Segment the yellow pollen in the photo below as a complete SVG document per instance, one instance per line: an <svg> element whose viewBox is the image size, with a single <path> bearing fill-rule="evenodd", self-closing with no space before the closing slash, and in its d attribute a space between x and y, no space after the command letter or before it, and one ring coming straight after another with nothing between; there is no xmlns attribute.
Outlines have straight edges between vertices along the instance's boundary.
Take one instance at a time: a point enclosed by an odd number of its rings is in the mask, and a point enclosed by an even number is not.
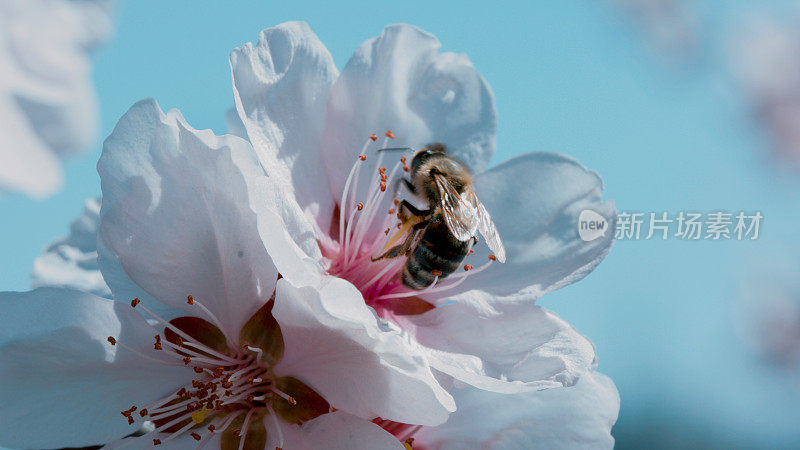
<svg viewBox="0 0 800 450"><path fill-rule="evenodd" d="M410 231L412 227L421 221L421 218L414 216L408 219L404 222L399 230L387 243L384 248L384 251L390 248Z"/></svg>
<svg viewBox="0 0 800 450"><path fill-rule="evenodd" d="M209 413L213 410L210 409L202 409L202 410L194 412L191 415L192 421L197 424L199 424L203 422L208 413Z"/></svg>

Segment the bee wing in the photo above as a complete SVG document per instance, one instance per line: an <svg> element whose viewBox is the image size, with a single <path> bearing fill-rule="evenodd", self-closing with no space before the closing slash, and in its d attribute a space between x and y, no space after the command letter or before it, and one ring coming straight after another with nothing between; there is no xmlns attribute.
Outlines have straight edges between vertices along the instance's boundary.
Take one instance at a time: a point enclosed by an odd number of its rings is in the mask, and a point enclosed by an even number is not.
<svg viewBox="0 0 800 450"><path fill-rule="evenodd" d="M445 222L448 228L457 239L463 242L468 240L475 236L478 226L477 210L448 182L446 178L440 175L436 174L434 178L440 197L440 204Z"/></svg>
<svg viewBox="0 0 800 450"><path fill-rule="evenodd" d="M503 263L506 259L506 254L505 249L497 229L492 220L490 215L473 190L469 189L464 195L472 206L477 212L478 229L485 240L488 246L499 262Z"/></svg>

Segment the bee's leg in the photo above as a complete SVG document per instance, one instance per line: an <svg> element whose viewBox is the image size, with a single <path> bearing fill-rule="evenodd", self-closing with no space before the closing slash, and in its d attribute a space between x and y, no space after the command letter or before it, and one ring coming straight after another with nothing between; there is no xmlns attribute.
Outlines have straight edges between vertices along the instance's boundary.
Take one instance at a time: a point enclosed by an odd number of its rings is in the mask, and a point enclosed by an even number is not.
<svg viewBox="0 0 800 450"><path fill-rule="evenodd" d="M402 182L404 182L405 186L414 194L416 195L417 193L416 188L409 180L405 178L401 178Z"/></svg>
<svg viewBox="0 0 800 450"><path fill-rule="evenodd" d="M408 217L407 212L414 216L423 218L430 216L430 210L421 210L416 207L406 200L402 200L399 205L398 209L400 216L400 220L405 221Z"/></svg>
<svg viewBox="0 0 800 450"><path fill-rule="evenodd" d="M413 245L415 238L420 230L421 230L428 225L428 221L423 221L414 225L403 243L397 245L387 250L386 252L379 256L371 259L373 262L387 258L395 258L402 255L404 256L409 253Z"/></svg>

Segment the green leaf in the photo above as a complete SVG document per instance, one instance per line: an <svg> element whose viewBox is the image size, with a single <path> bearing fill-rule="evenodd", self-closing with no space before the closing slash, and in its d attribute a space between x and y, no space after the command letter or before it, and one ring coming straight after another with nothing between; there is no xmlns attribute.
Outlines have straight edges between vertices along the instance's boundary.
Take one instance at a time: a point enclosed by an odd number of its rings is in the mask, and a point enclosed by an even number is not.
<svg viewBox="0 0 800 450"><path fill-rule="evenodd" d="M216 326L205 320L197 317L189 316L182 316L170 320L170 324L179 329L199 343L217 351L225 354L229 353L229 348L226 337ZM164 334L166 340L174 344L179 344L182 339L179 335L166 327Z"/></svg>
<svg viewBox="0 0 800 450"><path fill-rule="evenodd" d="M313 419L323 414L330 412L330 406L326 400L309 387L299 380L295 378L286 376L273 380L275 388L291 397L295 401L295 405L275 393L271 398L271 404L272 408L278 417L284 421L289 423L300 424Z"/></svg>
<svg viewBox="0 0 800 450"><path fill-rule="evenodd" d="M245 323L240 333L240 344L244 344L261 349L262 353L259 359L269 367L276 365L282 357L284 352L284 345L281 331L279 325L271 313L274 302L271 298Z"/></svg>
<svg viewBox="0 0 800 450"><path fill-rule="evenodd" d="M263 414L259 413L254 413L251 417L246 433L242 429L246 414L239 415L225 430L221 436L221 450L238 450L242 437L235 435L234 430L241 430L245 440L243 447L244 450L263 450L267 441L267 433L262 420Z"/></svg>

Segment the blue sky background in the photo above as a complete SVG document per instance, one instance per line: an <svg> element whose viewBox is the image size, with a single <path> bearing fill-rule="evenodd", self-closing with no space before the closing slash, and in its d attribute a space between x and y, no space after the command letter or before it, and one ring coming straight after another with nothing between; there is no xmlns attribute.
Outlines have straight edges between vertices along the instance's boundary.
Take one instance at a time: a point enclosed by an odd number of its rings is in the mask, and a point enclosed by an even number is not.
<svg viewBox="0 0 800 450"><path fill-rule="evenodd" d="M259 30L289 20L306 20L327 46L341 70L355 47L390 23L412 23L438 36L446 51L465 52L494 89L499 113L498 148L493 164L529 151L546 150L567 153L604 176L607 198L614 199L620 212L761 211L765 217L759 241L620 241L604 262L585 280L545 297L540 303L560 314L597 344L601 370L615 379L623 400L616 432L619 447L736 446L800 446L800 371L779 371L759 363L738 333L742 284L776 260L771 255L798 256L797 224L800 219L800 174L777 171L768 156L768 140L749 120L745 99L737 92L725 65L722 40L750 4L744 1L706 1L696 4L703 24L701 58L686 66L671 64L652 51L631 21L607 1L515 2L348 1L325 5L312 2L214 2L121 0L118 4L116 37L95 57L95 76L102 114L102 132L90 152L66 162L66 188L45 202L12 195L0 199L0 290L28 290L31 262L51 240L66 233L70 221L80 213L85 198L100 194L95 166L103 140L119 118L137 99L154 96L164 109L179 108L192 126L225 132L224 113L233 104L227 55L232 48L257 39Z"/></svg>

